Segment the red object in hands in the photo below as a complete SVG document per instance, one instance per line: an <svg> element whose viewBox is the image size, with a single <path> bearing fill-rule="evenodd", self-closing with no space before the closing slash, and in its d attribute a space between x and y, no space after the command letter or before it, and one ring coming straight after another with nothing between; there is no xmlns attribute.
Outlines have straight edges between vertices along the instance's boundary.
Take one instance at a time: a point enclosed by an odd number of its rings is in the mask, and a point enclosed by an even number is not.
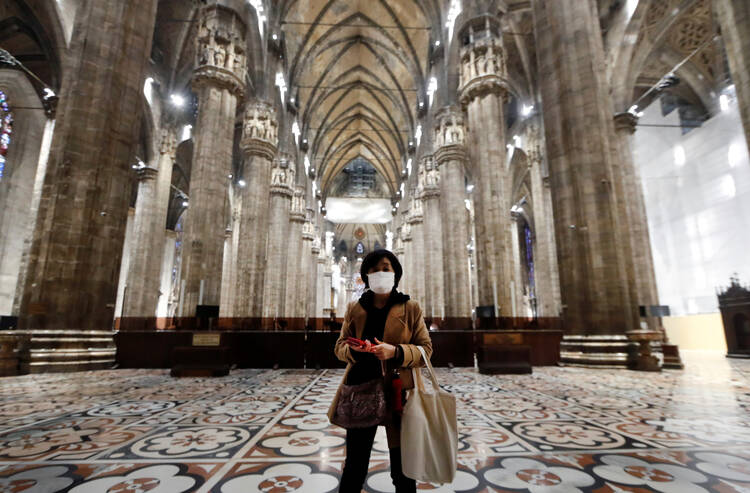
<svg viewBox="0 0 750 493"><path fill-rule="evenodd" d="M393 406L394 410L398 412L402 412L403 408L402 397L402 382L397 372L392 380L393 398Z"/></svg>
<svg viewBox="0 0 750 493"><path fill-rule="evenodd" d="M347 341L348 344L360 347L365 347L366 345L365 341L353 337L349 337L348 336Z"/></svg>

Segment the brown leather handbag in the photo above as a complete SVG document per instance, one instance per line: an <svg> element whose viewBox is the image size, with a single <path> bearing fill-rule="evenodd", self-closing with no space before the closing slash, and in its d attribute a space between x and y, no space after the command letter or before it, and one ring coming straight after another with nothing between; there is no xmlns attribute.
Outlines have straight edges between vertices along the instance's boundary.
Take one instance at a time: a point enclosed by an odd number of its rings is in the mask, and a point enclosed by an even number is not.
<svg viewBox="0 0 750 493"><path fill-rule="evenodd" d="M386 421L387 413L386 398L384 388L384 378L380 377L363 383L354 385L342 384L334 414L331 422L346 429L357 428L365 428L380 425Z"/></svg>

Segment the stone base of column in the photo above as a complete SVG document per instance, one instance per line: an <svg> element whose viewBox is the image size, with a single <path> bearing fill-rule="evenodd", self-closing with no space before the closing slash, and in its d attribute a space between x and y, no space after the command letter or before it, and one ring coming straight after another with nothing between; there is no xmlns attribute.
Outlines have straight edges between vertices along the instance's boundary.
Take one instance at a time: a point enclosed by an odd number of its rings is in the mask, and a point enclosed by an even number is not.
<svg viewBox="0 0 750 493"><path fill-rule="evenodd" d="M637 353L637 346L629 341L625 335L564 335L561 344L561 364L565 366L579 366L605 368L630 368Z"/></svg>
<svg viewBox="0 0 750 493"><path fill-rule="evenodd" d="M115 365L116 350L114 339L115 332L109 331L49 330L32 330L28 331L12 331L8 334L18 335L23 344L19 347L20 365L20 374L31 373L66 372L105 369L110 368Z"/></svg>
<svg viewBox="0 0 750 493"><path fill-rule="evenodd" d="M662 343L661 346L663 355L663 359L662 368L667 369L684 369L684 365L681 359L678 346L674 344Z"/></svg>

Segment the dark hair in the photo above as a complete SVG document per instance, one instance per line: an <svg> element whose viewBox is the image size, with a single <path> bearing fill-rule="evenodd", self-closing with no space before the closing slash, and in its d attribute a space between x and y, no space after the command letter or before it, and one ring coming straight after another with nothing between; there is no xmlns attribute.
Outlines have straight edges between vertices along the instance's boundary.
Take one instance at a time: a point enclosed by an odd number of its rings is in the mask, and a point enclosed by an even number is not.
<svg viewBox="0 0 750 493"><path fill-rule="evenodd" d="M384 257L389 259L395 275L395 280L394 287L397 287L403 273L402 267L396 256L391 252L385 249L381 249L368 253L362 262L360 270L360 275L367 288L369 288L367 274L369 270L377 266L377 265Z"/></svg>

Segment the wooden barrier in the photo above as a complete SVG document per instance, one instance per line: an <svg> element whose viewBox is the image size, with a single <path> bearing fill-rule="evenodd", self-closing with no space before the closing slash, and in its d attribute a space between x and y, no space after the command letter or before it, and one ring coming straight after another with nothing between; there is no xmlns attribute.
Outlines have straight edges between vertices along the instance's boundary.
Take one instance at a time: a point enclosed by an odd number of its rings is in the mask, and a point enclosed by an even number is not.
<svg viewBox="0 0 750 493"><path fill-rule="evenodd" d="M345 366L334 356L333 347L339 334L335 332L317 331L253 331L221 330L222 344L229 349L229 362L241 368L271 368L277 365L281 368L341 368ZM561 331L544 330L494 331L455 331L439 330L430 332L433 344L432 362L434 366L474 367L474 354L486 334L498 344L524 345L530 347L530 361L533 366L557 365L560 358ZM174 363L171 356L175 347L191 345L193 331L179 330L149 330L145 331L120 331L115 336L117 351L117 363L124 368L171 368Z"/></svg>

